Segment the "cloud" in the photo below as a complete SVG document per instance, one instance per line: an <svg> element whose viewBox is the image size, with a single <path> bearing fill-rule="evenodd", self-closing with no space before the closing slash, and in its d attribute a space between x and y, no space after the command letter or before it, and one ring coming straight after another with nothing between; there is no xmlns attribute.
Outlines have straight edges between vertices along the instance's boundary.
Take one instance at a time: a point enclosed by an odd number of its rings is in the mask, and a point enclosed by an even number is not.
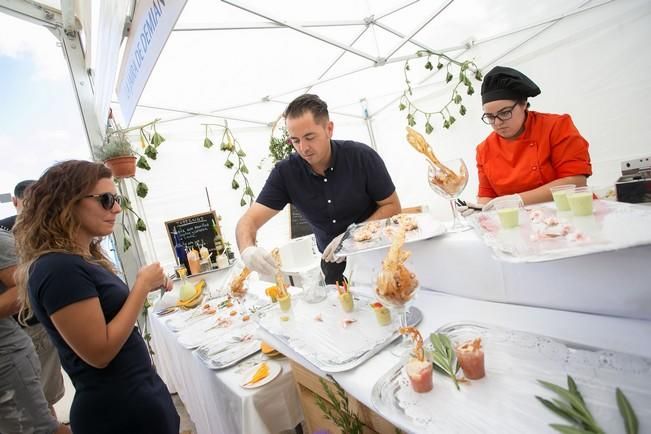
<svg viewBox="0 0 651 434"><path fill-rule="evenodd" d="M41 80L56 81L68 78L68 72L62 52L54 35L44 27L4 14L0 12L0 31L2 35L0 39L0 55L14 58L29 57L34 64L35 70L32 80Z"/></svg>

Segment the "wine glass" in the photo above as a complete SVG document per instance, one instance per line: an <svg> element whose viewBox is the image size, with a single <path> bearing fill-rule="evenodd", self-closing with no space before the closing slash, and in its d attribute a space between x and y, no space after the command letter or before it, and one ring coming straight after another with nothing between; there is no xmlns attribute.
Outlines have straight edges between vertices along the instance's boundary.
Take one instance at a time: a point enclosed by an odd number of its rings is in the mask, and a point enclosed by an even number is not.
<svg viewBox="0 0 651 434"><path fill-rule="evenodd" d="M428 161L428 182L431 188L438 194L444 198L449 200L452 212L453 219L451 224L447 229L448 232L459 232L467 230L472 227L459 218L456 206L455 201L461 194L467 185L468 179L468 175L467 168L463 159L459 158L443 162L438 167Z"/></svg>
<svg viewBox="0 0 651 434"><path fill-rule="evenodd" d="M378 299L386 306L392 308L392 310L398 314L399 320L399 329L408 326L407 315L411 303L414 299L416 293L420 286L418 285L413 290L409 296L403 299L394 297L386 297L376 292ZM391 349L391 354L397 357L403 357L411 351L411 342L407 335L402 335L400 343Z"/></svg>

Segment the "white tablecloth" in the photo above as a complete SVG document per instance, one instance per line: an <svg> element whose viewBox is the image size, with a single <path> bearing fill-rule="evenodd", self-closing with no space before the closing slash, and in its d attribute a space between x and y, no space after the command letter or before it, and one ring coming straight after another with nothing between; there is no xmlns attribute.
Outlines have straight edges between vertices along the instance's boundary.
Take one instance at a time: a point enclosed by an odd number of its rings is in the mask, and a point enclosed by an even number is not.
<svg viewBox="0 0 651 434"><path fill-rule="evenodd" d="M428 240L407 244L405 248L413 253L406 264L416 275L422 287L436 291L478 299L558 309L644 319L651 319L651 245L637 247L546 262L528 263L509 263L498 260L473 230L459 233L448 234ZM370 286L375 282L381 263L387 252L387 248L352 256L348 259L353 281Z"/></svg>
<svg viewBox="0 0 651 434"><path fill-rule="evenodd" d="M448 323L462 321L480 322L548 336L569 341L622 352L636 354L651 358L651 347L648 343L651 332L651 321L619 318L512 305L500 303L482 301L428 291L420 291L414 304L420 308L424 315L424 319L419 328L423 334L427 335ZM357 368L346 372L334 374L334 378L355 398L372 408L371 393L376 380L390 369L399 360L386 349ZM323 375L319 370L271 335L265 334L264 339L284 353L317 374ZM386 419L391 420L391 415L382 414ZM642 421L647 427L651 421Z"/></svg>
<svg viewBox="0 0 651 434"><path fill-rule="evenodd" d="M278 377L266 385L255 389L244 389L239 386L242 376L237 365L223 370L213 371L207 368L191 351L184 348L177 342L177 337L165 324L166 317L158 317L151 310L149 315L153 346L155 353L154 359L159 374L172 393L177 392L182 400L196 428L198 434L253 434L276 433L292 429L303 420L300 403L289 364L285 358L277 360L282 366L282 372ZM210 276L209 287L222 280L216 276Z"/></svg>

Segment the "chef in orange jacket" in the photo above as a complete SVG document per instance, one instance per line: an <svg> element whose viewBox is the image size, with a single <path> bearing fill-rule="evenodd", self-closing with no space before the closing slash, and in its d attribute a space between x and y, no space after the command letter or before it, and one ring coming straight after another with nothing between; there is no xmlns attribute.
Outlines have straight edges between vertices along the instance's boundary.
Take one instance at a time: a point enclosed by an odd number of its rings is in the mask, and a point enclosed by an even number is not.
<svg viewBox="0 0 651 434"><path fill-rule="evenodd" d="M527 98L540 94L540 88L525 75L512 68L497 66L485 76L481 90L483 109L482 120L495 130L476 148L476 159L479 179L478 202L482 205L489 203L494 198L509 195L518 195L524 204L532 204L553 200L549 187L565 184L586 185L586 180L592 173L587 141L580 134L569 115L548 114L529 110L530 105Z"/></svg>

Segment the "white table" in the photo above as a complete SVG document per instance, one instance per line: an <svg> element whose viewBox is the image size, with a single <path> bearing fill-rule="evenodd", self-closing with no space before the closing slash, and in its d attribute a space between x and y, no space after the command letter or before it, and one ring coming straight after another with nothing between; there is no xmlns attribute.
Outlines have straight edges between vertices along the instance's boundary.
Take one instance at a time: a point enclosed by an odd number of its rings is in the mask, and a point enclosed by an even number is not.
<svg viewBox="0 0 651 434"><path fill-rule="evenodd" d="M239 385L242 379L242 375L237 365L223 370L215 371L208 369L191 351L181 346L177 341L177 336L165 324L166 317L158 317L150 311L150 323L155 363L159 374L172 393L178 393L195 425L198 434L229 434L242 433L269 434L294 429L303 419L299 400L289 363L286 359L276 360L283 366L281 374L268 384L256 389L244 389ZM225 276L213 275L206 275L209 287L220 284Z"/></svg>
<svg viewBox="0 0 651 434"><path fill-rule="evenodd" d="M477 299L550 308L651 320L651 245L642 246L545 262L527 263L507 263L497 259L473 230L459 233L447 234L428 240L406 244L404 248L412 253L407 262L408 268L415 273L422 287L433 290ZM353 255L348 260L354 283L371 286L375 281L388 249L384 249ZM651 220L647 229L651 231Z"/></svg>
<svg viewBox="0 0 651 434"><path fill-rule="evenodd" d="M550 336L556 338L643 356L651 358L651 347L648 343L651 332L651 321L619 318L506 304L476 300L424 290L417 295L415 303L424 313L424 319L419 328L424 336L451 322L464 321L480 322ZM380 353L357 368L346 372L334 374L334 378L340 383L345 390L368 407L372 409L371 394L375 381L398 361L387 348ZM292 359L319 375L324 374L280 341L267 333L263 333L263 338ZM381 415L391 421L390 415ZM651 421L643 421L648 425Z"/></svg>

